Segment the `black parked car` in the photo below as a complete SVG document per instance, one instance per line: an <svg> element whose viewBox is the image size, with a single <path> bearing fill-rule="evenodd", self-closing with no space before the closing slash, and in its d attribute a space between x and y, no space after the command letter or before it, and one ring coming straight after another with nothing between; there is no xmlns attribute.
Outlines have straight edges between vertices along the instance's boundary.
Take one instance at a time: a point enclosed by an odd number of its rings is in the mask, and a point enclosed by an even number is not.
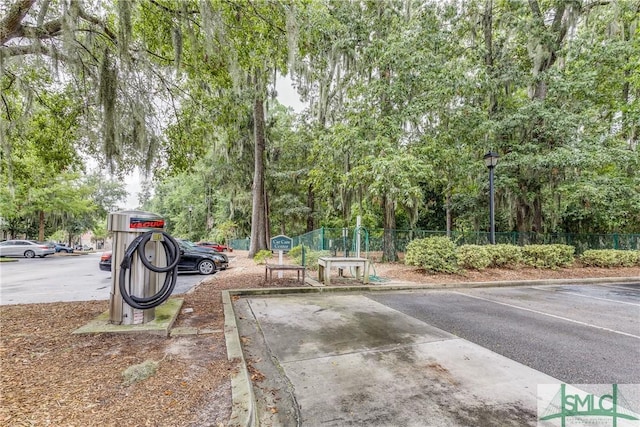
<svg viewBox="0 0 640 427"><path fill-rule="evenodd" d="M205 253L213 255L215 260L217 269L222 270L226 270L228 267L228 259L227 255L215 250L211 248L200 246L190 241L178 238L174 240L176 240L180 246L182 250L189 252L198 252Z"/></svg>
<svg viewBox="0 0 640 427"><path fill-rule="evenodd" d="M200 251L192 250L188 246L178 242L180 245L180 260L178 264L178 271L183 272L197 272L201 274L213 274L219 269L226 269L228 265L227 259L220 254L214 254ZM112 251L107 251L102 254L99 264L100 269L104 271L111 271L111 267Z"/></svg>

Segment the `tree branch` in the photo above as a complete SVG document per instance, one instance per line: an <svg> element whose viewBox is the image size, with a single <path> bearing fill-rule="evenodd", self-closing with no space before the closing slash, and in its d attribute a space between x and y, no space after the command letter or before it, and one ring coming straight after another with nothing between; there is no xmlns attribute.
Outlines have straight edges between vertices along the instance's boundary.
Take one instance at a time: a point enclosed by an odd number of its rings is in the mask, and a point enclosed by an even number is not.
<svg viewBox="0 0 640 427"><path fill-rule="evenodd" d="M561 27L562 21L563 16L565 11L565 4L561 3L556 10L556 11L553 22L551 26L551 29L553 33L558 33Z"/></svg>
<svg viewBox="0 0 640 427"><path fill-rule="evenodd" d="M22 21L35 2L35 0L18 0L10 7L6 15L0 22L0 44L4 44L17 35L15 34L20 31Z"/></svg>
<svg viewBox="0 0 640 427"><path fill-rule="evenodd" d="M594 1L590 3L583 6L582 9L588 13L590 10L594 8L594 7L607 5L611 3L611 0L601 0L597 1ZM640 9L640 4L639 6L639 11Z"/></svg>
<svg viewBox="0 0 640 427"><path fill-rule="evenodd" d="M103 28L105 32L113 42L115 44L117 44L117 37L115 33L110 29L108 27L104 22L97 17L89 14L83 9L79 6L78 12L80 17L85 20L99 27Z"/></svg>
<svg viewBox="0 0 640 427"><path fill-rule="evenodd" d="M7 57L13 56L34 55L38 54L48 56L54 58L60 59L66 61L69 59L66 55L62 54L55 49L51 50L42 45L38 43L28 45L12 46L8 46L0 47L0 56Z"/></svg>
<svg viewBox="0 0 640 427"><path fill-rule="evenodd" d="M272 28L279 31L283 34L286 34L286 30L276 25L270 20L263 16L257 9L254 3L250 1L248 3L252 8L255 15L256 16Z"/></svg>
<svg viewBox="0 0 640 427"><path fill-rule="evenodd" d="M43 39L52 38L60 34L62 30L62 23L61 18L57 18L48 22L41 26L35 26L23 25L14 33L13 37L24 37L32 39Z"/></svg>
<svg viewBox="0 0 640 427"><path fill-rule="evenodd" d="M529 0L529 4L533 14L536 19L540 21L543 27L545 26L544 23L544 18L542 14L537 0Z"/></svg>
<svg viewBox="0 0 640 427"><path fill-rule="evenodd" d="M41 54L66 58L54 51L54 53L34 43L27 45L6 46L6 42L16 38L24 38L35 40L53 39L62 33L62 27L63 17L58 17L42 24L49 7L49 1L44 1L37 17L37 25L22 25L22 21L36 0L18 0L12 5L7 14L0 22L0 41L3 45L0 50L4 56L17 56L33 54ZM89 29L85 31L95 31L96 27L102 30L105 38L117 45L117 36L106 24L103 20L85 11L79 3L75 2L79 17L94 27L94 30Z"/></svg>
<svg viewBox="0 0 640 427"><path fill-rule="evenodd" d="M49 7L50 1L51 0L43 0L41 3L40 10L37 17L36 26L42 26L45 17Z"/></svg>
<svg viewBox="0 0 640 427"><path fill-rule="evenodd" d="M6 112L7 118L9 122L13 121L12 115L6 98L4 94L4 92L1 96Z"/></svg>
<svg viewBox="0 0 640 427"><path fill-rule="evenodd" d="M167 12L178 15L185 14L183 13L192 14L196 14L199 12L196 10L183 10L183 11L171 8L162 4L155 0L149 0L151 4L152 4Z"/></svg>

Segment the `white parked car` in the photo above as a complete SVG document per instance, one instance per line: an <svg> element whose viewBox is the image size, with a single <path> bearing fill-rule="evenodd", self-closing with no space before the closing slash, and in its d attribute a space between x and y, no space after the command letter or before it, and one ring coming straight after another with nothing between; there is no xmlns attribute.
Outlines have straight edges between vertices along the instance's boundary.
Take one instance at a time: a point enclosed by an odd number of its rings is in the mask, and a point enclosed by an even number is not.
<svg viewBox="0 0 640 427"><path fill-rule="evenodd" d="M44 256L55 254L55 247L47 242L42 242L31 240L8 240L0 242L0 256L9 257L21 257L32 258L36 256L43 258Z"/></svg>

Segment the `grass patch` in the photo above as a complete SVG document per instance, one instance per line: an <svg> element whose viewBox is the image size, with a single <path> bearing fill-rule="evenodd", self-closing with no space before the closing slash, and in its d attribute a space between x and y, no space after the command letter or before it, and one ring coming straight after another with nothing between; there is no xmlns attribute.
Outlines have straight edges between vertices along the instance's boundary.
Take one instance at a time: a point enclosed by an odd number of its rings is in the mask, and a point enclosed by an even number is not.
<svg viewBox="0 0 640 427"><path fill-rule="evenodd" d="M122 374L124 382L127 386L146 379L152 376L156 373L159 362L151 360L147 360L139 364L128 367Z"/></svg>

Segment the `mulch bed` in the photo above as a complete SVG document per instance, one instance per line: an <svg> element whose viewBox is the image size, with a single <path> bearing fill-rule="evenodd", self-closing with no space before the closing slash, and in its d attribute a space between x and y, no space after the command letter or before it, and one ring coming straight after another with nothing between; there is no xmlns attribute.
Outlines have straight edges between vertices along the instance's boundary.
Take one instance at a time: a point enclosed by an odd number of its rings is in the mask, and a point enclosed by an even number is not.
<svg viewBox="0 0 640 427"><path fill-rule="evenodd" d="M74 335L70 333L108 309L108 301L96 301L0 306L0 425L15 426L122 426L225 426L229 418L231 407L231 392L229 378L231 367L227 359L223 330L224 320L220 291L227 289L300 286L294 275L267 283L264 278L264 266L258 266L237 250L231 268L206 279L192 291L184 295L183 313L177 318L176 327L187 326L213 331L205 334L167 338L150 335L122 335L114 334ZM400 264L375 264L375 275L388 281L434 283L521 279L629 276L640 277L640 268L616 269L508 270L500 271L468 272L463 275L428 275L418 269ZM147 361L157 368L148 377L129 383L123 375L126 370ZM341 278L334 283L349 285L358 284L353 279Z"/></svg>

